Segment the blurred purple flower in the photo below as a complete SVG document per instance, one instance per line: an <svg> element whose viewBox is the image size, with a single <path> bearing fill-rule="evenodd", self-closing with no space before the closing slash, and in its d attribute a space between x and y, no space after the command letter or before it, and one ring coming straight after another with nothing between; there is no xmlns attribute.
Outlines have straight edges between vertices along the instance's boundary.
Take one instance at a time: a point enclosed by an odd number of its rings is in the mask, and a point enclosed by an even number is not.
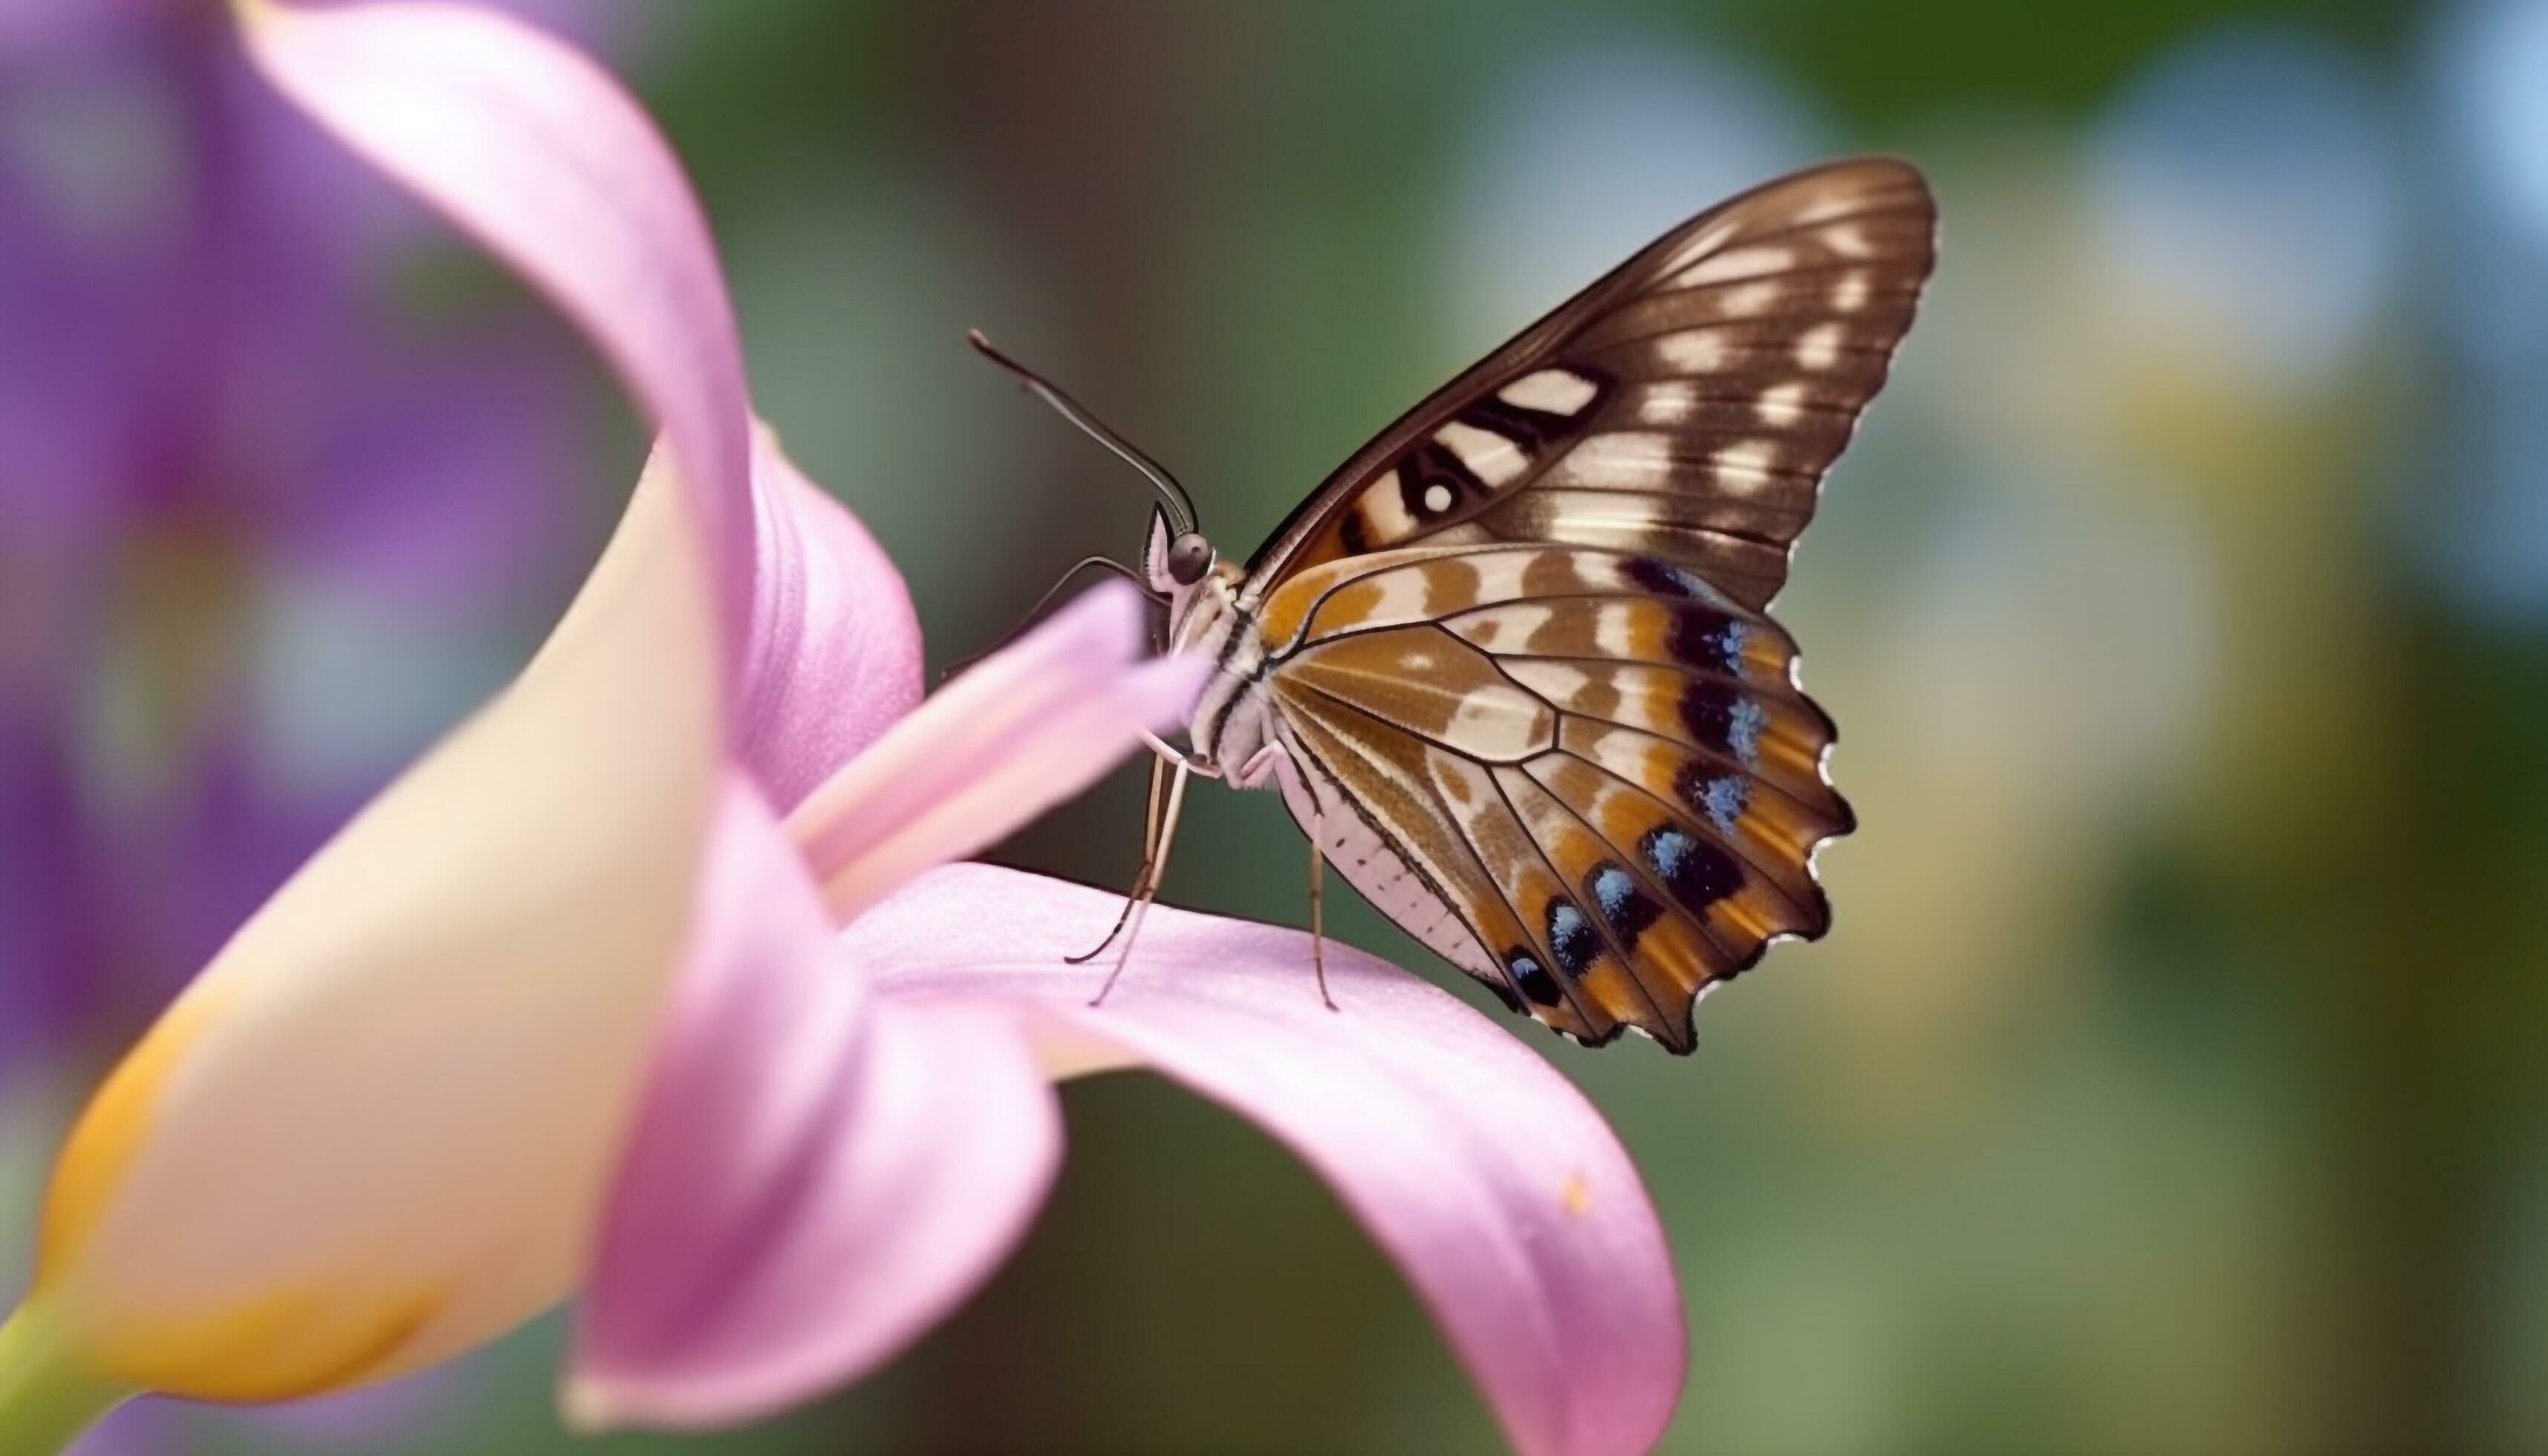
<svg viewBox="0 0 2548 1456"><path fill-rule="evenodd" d="M573 353L548 319L497 317L428 335L399 320L388 287L425 238L421 211L356 163L253 76L222 8L169 0L26 0L0 7L0 1079L38 1042L113 1045L127 1039L246 913L437 725L377 714L308 754L276 743L290 722L259 694L277 624L347 601L397 618L425 656L456 660L520 624L573 506L556 489L575 453ZM587 6L526 5L573 22Z"/></svg>

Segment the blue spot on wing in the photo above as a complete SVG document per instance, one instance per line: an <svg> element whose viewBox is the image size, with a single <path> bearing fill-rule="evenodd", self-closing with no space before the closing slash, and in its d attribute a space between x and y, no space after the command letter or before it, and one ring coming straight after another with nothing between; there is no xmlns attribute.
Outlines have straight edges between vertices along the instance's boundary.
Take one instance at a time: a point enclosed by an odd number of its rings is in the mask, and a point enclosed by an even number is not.
<svg viewBox="0 0 2548 1456"><path fill-rule="evenodd" d="M1535 1004L1545 1007L1554 1007L1562 999L1562 993L1556 981L1532 955L1522 948L1514 948L1506 953L1506 964L1522 994Z"/></svg>
<svg viewBox="0 0 2548 1456"><path fill-rule="evenodd" d="M1664 829L1650 836L1646 846L1648 857L1654 868L1668 881L1677 878L1693 842L1686 836L1676 830Z"/></svg>
<svg viewBox="0 0 2548 1456"><path fill-rule="evenodd" d="M1750 632L1749 624L1740 620L1730 620L1718 635L1717 646L1726 671L1737 676L1741 674L1744 655Z"/></svg>
<svg viewBox="0 0 2548 1456"><path fill-rule="evenodd" d="M1608 925L1624 950L1633 951L1640 936L1661 917L1661 909L1640 887L1636 876L1619 864L1604 862L1595 866L1586 880L1604 922Z"/></svg>
<svg viewBox="0 0 2548 1456"><path fill-rule="evenodd" d="M1737 825L1748 806L1750 787L1748 780L1732 774L1709 778L1699 790L1699 805L1718 832L1729 837L1735 835Z"/></svg>
<svg viewBox="0 0 2548 1456"><path fill-rule="evenodd" d="M1706 606L1684 605L1672 608L1670 628L1666 643L1670 655L1677 661L1737 678L1745 677L1743 655L1749 640L1751 623Z"/></svg>
<svg viewBox="0 0 2548 1456"><path fill-rule="evenodd" d="M1768 712L1760 702L1727 683L1703 679L1689 682L1683 692L1679 706L1681 720L1694 742L1720 753L1730 753L1747 768L1757 767L1761 740L1768 724Z"/></svg>
<svg viewBox="0 0 2548 1456"><path fill-rule="evenodd" d="M1615 919L1634 892L1634 879L1621 867L1606 864L1596 868L1591 877L1593 893L1605 918Z"/></svg>
<svg viewBox="0 0 2548 1456"><path fill-rule="evenodd" d="M1647 833L1640 849L1661 882L1684 908L1696 914L1737 892L1743 883L1741 868L1726 851L1667 825Z"/></svg>
<svg viewBox="0 0 2548 1456"><path fill-rule="evenodd" d="M1767 722L1767 713L1759 702L1747 696L1735 701L1728 715L1727 744L1741 762L1749 767L1758 765L1760 739Z"/></svg>
<svg viewBox="0 0 2548 1456"><path fill-rule="evenodd" d="M1561 897L1552 899L1547 909L1547 927L1550 949L1562 972L1571 979L1581 979L1592 967L1601 951L1597 934L1580 909L1570 901Z"/></svg>

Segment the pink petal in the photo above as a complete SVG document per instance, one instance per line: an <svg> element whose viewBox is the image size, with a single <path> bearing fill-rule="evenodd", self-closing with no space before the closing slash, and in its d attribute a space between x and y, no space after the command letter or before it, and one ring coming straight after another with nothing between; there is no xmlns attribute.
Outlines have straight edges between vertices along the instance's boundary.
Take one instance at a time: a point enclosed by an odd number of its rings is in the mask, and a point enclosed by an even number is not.
<svg viewBox="0 0 2548 1456"><path fill-rule="evenodd" d="M730 664L740 662L751 604L753 550L748 398L736 330L708 230L675 157L640 110L602 69L569 46L504 14L436 1L332 5L236 0L249 49L269 80L374 165L434 205L552 299L595 341L664 431L716 580Z"/></svg>
<svg viewBox="0 0 2548 1456"><path fill-rule="evenodd" d="M581 1423L696 1425L749 1419L804 1399L882 1363L970 1293L1015 1244L1046 1191L1060 1151L1055 1101L1013 1018L974 1007L873 1005L864 975L840 956L810 880L757 794L740 786L729 790L692 952L635 1134L621 1164L577 1340L568 1409Z"/></svg>
<svg viewBox="0 0 2548 1456"><path fill-rule="evenodd" d="M1025 1005L1075 1059L1090 1039L1113 1046L1262 1126L1319 1171L1407 1274L1522 1451L1537 1456L1645 1452L1663 1433L1685 1373L1684 1325L1674 1266L1653 1206L1628 1156L1595 1110L1564 1077L1505 1031L1438 988L1344 946L1326 946L1327 978L1340 1012L1327 1012L1317 997L1306 935L1161 907L1151 911L1125 978L1103 1009L1086 1006L1106 966L1068 967L1061 957L1097 942L1122 903L1109 893L986 865L942 867L874 908L843 935L851 956L877 970L885 1000Z"/></svg>
<svg viewBox="0 0 2548 1456"><path fill-rule="evenodd" d="M923 684L920 631L906 586L880 548L856 517L802 476L765 431L756 443L755 464L760 511L753 624L741 680L736 751L782 814L873 741L920 700Z"/></svg>
<svg viewBox="0 0 2548 1456"><path fill-rule="evenodd" d="M932 696L800 805L788 824L840 921L932 866L975 853L1088 785L1125 756L1143 729L1172 726L1190 709L1209 665L1191 658L1141 661L1148 641L1141 598L1123 583L1108 583L1085 594L1047 622Z"/></svg>

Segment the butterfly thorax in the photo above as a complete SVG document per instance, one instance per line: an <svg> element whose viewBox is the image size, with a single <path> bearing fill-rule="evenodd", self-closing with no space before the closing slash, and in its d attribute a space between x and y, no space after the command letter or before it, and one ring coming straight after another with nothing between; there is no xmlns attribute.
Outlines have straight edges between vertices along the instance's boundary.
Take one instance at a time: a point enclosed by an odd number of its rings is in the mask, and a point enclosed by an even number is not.
<svg viewBox="0 0 2548 1456"><path fill-rule="evenodd" d="M1205 580L1175 592L1171 605L1169 649L1172 654L1205 658L1216 664L1192 715L1189 736L1194 752L1233 779L1265 743L1269 733L1265 680L1268 659L1263 640L1239 592L1244 573L1232 563L1219 563Z"/></svg>

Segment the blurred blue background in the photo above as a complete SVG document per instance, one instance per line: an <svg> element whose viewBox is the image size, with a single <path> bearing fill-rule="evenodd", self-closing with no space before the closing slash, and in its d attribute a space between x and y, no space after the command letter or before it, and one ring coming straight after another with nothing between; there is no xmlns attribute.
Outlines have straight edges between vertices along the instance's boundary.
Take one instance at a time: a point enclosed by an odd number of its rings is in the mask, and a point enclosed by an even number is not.
<svg viewBox="0 0 2548 1456"><path fill-rule="evenodd" d="M798 460L868 520L910 577L937 664L982 648L1082 551L1132 552L1147 511L1138 483L968 355L961 330L981 325L1181 471L1225 550L1244 551L1328 468L1415 398L1668 225L1753 180L1843 151L1895 150L1930 169L1946 215L1942 271L1890 387L1834 478L1780 608L1845 738L1834 769L1866 826L1823 858L1840 925L1704 1008L1696 1057L1542 1044L1620 1128L1672 1226L1692 1319L1693 1376L1668 1450L1700 1452L2540 1450L2548 1447L2548 0L2029 7L2006 0L1268 5L555 1L534 6L627 75L690 165L727 254L761 405ZM0 1260L22 1260L46 1159L83 1091L237 921L367 793L518 665L582 575L634 476L636 423L563 326L255 88L213 5L0 4ZM1051 1213L990 1291L878 1381L769 1428L689 1442L570 1440L550 1413L553 1325L406 1387L281 1413L129 1410L94 1451L1492 1451L1492 1421L1395 1275L1308 1175L1232 1120L1143 1079L1071 1087L1072 1155ZM1299 840L1273 798L1209 792L1191 807L1170 899L1297 924L1307 913ZM1129 877L1138 841L1138 772L1023 836L1002 858L1110 884ZM1467 984L1356 903L1330 928L1469 994Z"/></svg>

